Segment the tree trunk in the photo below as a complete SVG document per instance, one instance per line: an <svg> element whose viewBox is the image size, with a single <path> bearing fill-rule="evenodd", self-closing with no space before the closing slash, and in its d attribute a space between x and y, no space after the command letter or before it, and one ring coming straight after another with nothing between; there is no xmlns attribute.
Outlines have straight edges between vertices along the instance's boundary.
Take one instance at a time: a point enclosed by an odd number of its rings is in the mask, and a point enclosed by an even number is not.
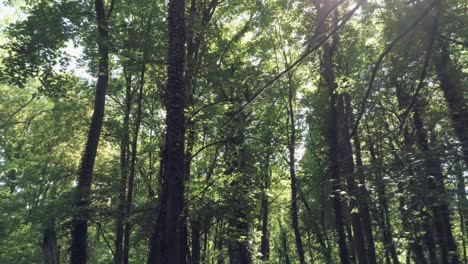
<svg viewBox="0 0 468 264"><path fill-rule="evenodd" d="M298 212L297 199L297 178L295 168L295 155L296 135L295 120L293 104L295 97L294 92L295 94L294 88L292 82L292 77L293 76L289 75L289 79L288 108L288 119L290 127L288 138L289 138L288 148L289 150L289 166L291 189L291 212L292 224L294 232L297 252L298 254L300 264L305 264L305 259L303 245L301 234L299 226Z"/></svg>
<svg viewBox="0 0 468 264"><path fill-rule="evenodd" d="M414 125L416 132L417 144L424 156L424 162L427 174L425 177L426 185L430 192L427 203L433 214L433 223L435 227L437 238L437 243L440 249L440 257L441 263L458 263L458 255L454 238L452 232L450 218L450 211L447 199L448 199L446 190L445 192L444 182L445 178L442 171L440 158L430 149L427 137L427 134L421 114L422 109L418 104L413 111L414 113Z"/></svg>
<svg viewBox="0 0 468 264"><path fill-rule="evenodd" d="M280 221L280 243L281 241L280 256L284 261L285 264L291 264L288 247L287 240L287 233L282 226Z"/></svg>
<svg viewBox="0 0 468 264"><path fill-rule="evenodd" d="M346 239L343 209L343 205L341 199L341 192L342 188L340 167L338 161L337 156L340 151L339 143L338 126L337 95L335 92L336 87L337 87L333 64L333 58L334 48L337 44L337 40L335 37L332 44L328 43L324 43L322 47L323 51L323 71L322 73L330 94L329 101L329 111L327 131L326 137L328 146L328 153L330 165L329 167L331 178L331 185L333 200L333 204L335 215L335 227L338 235L339 255L342 264L350 263L350 257L347 244ZM318 23L325 19L324 14L321 13L327 12L325 4L322 8L317 4L317 19ZM316 29L315 35L320 35L325 31L324 24L322 26Z"/></svg>
<svg viewBox="0 0 468 264"><path fill-rule="evenodd" d="M347 224L352 221L349 220L349 216L347 216L345 226L346 224L346 233L349 246L350 257L349 263L357 263L356 258L356 247L353 236L351 224Z"/></svg>
<svg viewBox="0 0 468 264"><path fill-rule="evenodd" d="M372 224L369 207L369 203L370 198L366 188L366 184L364 176L364 167L362 162L361 151L361 146L359 136L359 131L355 131L353 137L354 141L356 161L357 173L359 184L356 188L357 199L358 207L358 212L361 222L364 241L366 249L367 249L368 261L370 264L374 264L378 261L376 259L375 246L374 239L372 231ZM345 110L346 120L345 124L347 124L346 131L349 131L349 127L353 124L354 120L352 109L351 97L350 97L349 93L345 93L344 95ZM350 137L347 132L346 132L345 136L348 141ZM353 155L350 152L349 155Z"/></svg>
<svg viewBox="0 0 468 264"><path fill-rule="evenodd" d="M167 89L164 97L166 112L166 123L165 144L162 164L164 167L163 172L162 194L159 209L159 224L154 232L158 233L152 243L148 260L148 264L172 264L185 263L186 249L184 234L185 219L184 212L184 171L185 155L184 151L185 125L184 109L185 105L184 76L185 46L185 21L184 17L185 9L185 0L170 0L168 12L169 36L168 69L168 74Z"/></svg>
<svg viewBox="0 0 468 264"><path fill-rule="evenodd" d="M346 180L348 190L351 197L355 197L349 200L351 223L353 230L353 236L358 263L364 264L369 262L368 260L368 256L364 238L363 226L360 215L359 195L358 193L356 181L354 175L354 165L351 142L349 136L349 127L346 116L344 106L344 95L338 95L337 98L336 108L338 119L337 127L338 125L339 145L342 147L338 153L340 171Z"/></svg>
<svg viewBox="0 0 468 264"><path fill-rule="evenodd" d="M459 167L455 169L455 174L457 177L457 208L459 216L459 220L461 232L462 239L463 255L463 263L467 263L466 235L466 222L465 224L466 215L467 201L466 196L464 176L464 166L459 163L462 166L456 166Z"/></svg>
<svg viewBox="0 0 468 264"><path fill-rule="evenodd" d="M314 224L313 229L317 239L317 241L320 245L322 249L322 254L323 254L327 264L329 264L333 263L332 256L329 247L328 247L325 239L321 232L321 230L318 225Z"/></svg>
<svg viewBox="0 0 468 264"><path fill-rule="evenodd" d="M185 154L184 175L185 180L188 185L191 175L191 167L192 155L193 147L195 143L196 130L194 125L191 121L187 127L188 135L186 144L187 146ZM192 235L192 254L190 259L192 263L200 263L200 249L201 251L200 242L200 220L197 215L192 213L190 222ZM190 214L186 211L186 217ZM184 231L188 233L188 230Z"/></svg>
<svg viewBox="0 0 468 264"><path fill-rule="evenodd" d="M219 264L224 264L223 244L224 241L223 237L224 233L224 223L217 219L216 229L215 230L214 243L214 247L217 252L216 263Z"/></svg>
<svg viewBox="0 0 468 264"><path fill-rule="evenodd" d="M192 237L191 241L192 251L191 260L191 264L200 264L201 243L200 232L200 223L195 220L191 222L191 231Z"/></svg>
<svg viewBox="0 0 468 264"><path fill-rule="evenodd" d="M374 169L376 180L377 193L379 205L378 209L379 217L379 222L381 227L384 247L386 258L388 263L390 263L390 258L394 264L399 264L398 256L394 245L393 240L391 224L389 216L389 211L387 199L385 189L385 183L383 178L381 174L380 168L382 168L382 163L378 161L374 147L374 143L370 139L368 145L369 143L369 150L371 158L372 166Z"/></svg>
<svg viewBox="0 0 468 264"><path fill-rule="evenodd" d="M43 232L43 238L41 247L44 260L44 264L59 264L60 262L60 258L57 240L56 230L54 221L53 221L46 225L46 226Z"/></svg>
<svg viewBox="0 0 468 264"><path fill-rule="evenodd" d="M119 264L123 263L123 252L124 230L124 223L126 215L126 193L127 187L128 165L128 156L129 134L129 120L131 108L132 101L131 96L131 75L125 76L126 82L126 93L124 105L125 107L124 112L123 125L120 137L121 137L120 148L120 176L117 219L116 222L116 231L115 248L114 263Z"/></svg>
<svg viewBox="0 0 468 264"><path fill-rule="evenodd" d="M99 66L94 105L94 110L85 148L79 168L78 179L78 184L76 190L75 206L77 211L73 221L71 245L71 264L83 264L87 262L87 244L88 222L90 215L89 211L91 190L92 177L97 150L103 123L105 104L105 97L108 84L108 62L109 54L108 31L107 19L106 17L103 0L94 0L98 32L98 46Z"/></svg>
<svg viewBox="0 0 468 264"><path fill-rule="evenodd" d="M137 157L137 150L139 133L141 124L142 114L142 107L144 82L146 67L145 63L142 63L140 77L138 98L137 99L137 110L132 142L131 145L131 156L129 172L127 187L126 202L125 214L126 216L124 232L123 262L125 264L129 263L130 238L131 230L131 225L130 218L132 209L133 193L134 185L135 169Z"/></svg>
<svg viewBox="0 0 468 264"><path fill-rule="evenodd" d="M205 226L204 232L203 245L203 249L201 259L201 263L207 263L207 253L209 245L208 244L208 237L210 228L208 225L206 228Z"/></svg>
<svg viewBox="0 0 468 264"><path fill-rule="evenodd" d="M440 82L440 86L444 94L449 110L455 132L461 144L463 156L466 165L468 166L468 103L466 99L467 93L463 89L460 79L460 74L457 68L453 64L451 60L447 44L441 39L439 39L439 46L438 51L434 53L434 60L437 76Z"/></svg>
<svg viewBox="0 0 468 264"><path fill-rule="evenodd" d="M410 234L407 238L409 242L408 246L412 253L412 257L415 263L422 264L426 264L427 263L424 251L424 244L434 244L432 234L427 232L423 235L420 234L423 233L423 226L430 226L427 222L429 218L416 218L415 215L418 215L420 210L418 208L423 203L419 197L427 197L426 188L421 188L421 180L417 176L413 167L412 161L404 156L400 157L395 154L396 164L399 167L405 167L409 171L407 175L403 175L404 180L409 179L405 184L408 184L409 199L405 199L405 197L401 195L399 204L402 220L403 228ZM405 111L409 105L409 97L403 86L399 81L394 80L394 84L396 89L396 95L399 109ZM403 144L404 154L413 153L414 151L414 137L410 132L409 126L405 126L403 129ZM403 194L403 183L398 184L399 192Z"/></svg>
<svg viewBox="0 0 468 264"><path fill-rule="evenodd" d="M271 178L269 168L270 155L268 151L265 160L265 166L263 170L263 186L262 190L261 213L262 217L261 221L262 225L261 232L262 230L261 241L261 248L260 252L262 256L261 257L262 260L265 261L269 260L270 247L269 243L269 235L268 224L269 216L268 218L269 210L269 203L267 194L267 190L269 190L270 186L270 182Z"/></svg>
<svg viewBox="0 0 468 264"><path fill-rule="evenodd" d="M339 149L337 129L336 96L332 91L330 97L330 104L328 125L327 140L329 149L328 150L329 161L330 163L331 186L333 198L333 204L335 215L335 226L338 236L339 253L342 264L347 264L350 260L346 239L344 219L344 215L342 211L341 190L341 178L339 170L338 162L336 159L336 154L338 153ZM329 85L335 85L334 81L330 81Z"/></svg>

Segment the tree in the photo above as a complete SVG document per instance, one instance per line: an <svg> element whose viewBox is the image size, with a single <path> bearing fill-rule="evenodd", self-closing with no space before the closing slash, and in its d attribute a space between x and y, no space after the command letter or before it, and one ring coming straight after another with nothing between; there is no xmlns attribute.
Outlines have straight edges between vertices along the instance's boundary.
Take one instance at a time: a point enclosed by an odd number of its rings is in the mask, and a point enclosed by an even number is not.
<svg viewBox="0 0 468 264"><path fill-rule="evenodd" d="M78 174L78 183L77 187L75 205L77 212L74 220L72 232L71 253L71 263L86 263L87 259L87 254L86 250L87 246L88 226L90 215L89 211L93 170L103 123L106 91L108 86L109 56L109 48L107 16L104 8L104 2L101 0L96 0L94 4L96 16L98 36L97 40L99 56L98 78L96 86L96 90L93 114L89 129L89 132L81 162Z"/></svg>
<svg viewBox="0 0 468 264"><path fill-rule="evenodd" d="M175 0L83 1L43 0L39 1L9 1L0 6L0 240L0 263L229 263L459 263L466 260L466 147L464 142L466 102L464 70L466 59L464 32L465 11L460 1L311 1Z"/></svg>
<svg viewBox="0 0 468 264"><path fill-rule="evenodd" d="M184 77L185 43L185 14L185 1L181 0L174 0L169 2L168 16L169 36L168 68L167 75L168 76L167 87L164 96L164 102L166 109L166 128L164 145L161 164L162 168L160 196L158 218L159 223L155 229L150 245L150 251L148 263L185 263L185 252L186 248L184 234L185 219L183 215L184 211L184 169L185 155L184 151L185 135L185 118L184 114L185 102Z"/></svg>

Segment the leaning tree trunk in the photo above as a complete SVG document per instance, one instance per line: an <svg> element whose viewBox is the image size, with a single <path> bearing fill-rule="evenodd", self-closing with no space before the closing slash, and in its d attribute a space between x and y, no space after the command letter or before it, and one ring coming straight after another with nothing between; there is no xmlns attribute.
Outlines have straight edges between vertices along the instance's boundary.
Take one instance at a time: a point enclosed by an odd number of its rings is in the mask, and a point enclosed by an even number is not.
<svg viewBox="0 0 468 264"><path fill-rule="evenodd" d="M167 89L164 97L164 101L166 110L166 128L162 166L164 166L162 178L163 180L161 192L162 194L158 210L159 223L156 230L153 231L158 233L152 237L150 248L150 253L148 259L148 264L172 264L185 263L186 249L184 233L185 235L184 196L184 171L185 155L184 151L185 135L185 119L184 115L185 101L184 81L185 47L185 0L170 0L168 12L169 40L168 65L168 74Z"/></svg>
<svg viewBox="0 0 468 264"><path fill-rule="evenodd" d="M105 97L108 84L108 62L109 56L108 27L103 0L95 0L95 9L97 22L98 34L97 42L98 46L99 66L94 105L94 110L85 148L79 169L78 178L78 184L76 190L75 206L77 211L73 221L71 245L71 264L83 264L87 262L87 244L88 222L90 215L90 209L89 211L93 170L100 136L102 129L105 105Z"/></svg>

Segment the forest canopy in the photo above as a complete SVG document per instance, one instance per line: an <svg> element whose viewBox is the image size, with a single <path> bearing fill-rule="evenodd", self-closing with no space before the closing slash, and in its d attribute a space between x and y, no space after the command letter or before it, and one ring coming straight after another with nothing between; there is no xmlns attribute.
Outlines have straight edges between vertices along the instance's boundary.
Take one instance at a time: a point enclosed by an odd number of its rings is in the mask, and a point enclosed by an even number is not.
<svg viewBox="0 0 468 264"><path fill-rule="evenodd" d="M456 0L55 0L11 0L0 2L0 263L58 263L239 264L269 263L442 264L467 263L468 204L465 180L468 176L468 3Z"/></svg>

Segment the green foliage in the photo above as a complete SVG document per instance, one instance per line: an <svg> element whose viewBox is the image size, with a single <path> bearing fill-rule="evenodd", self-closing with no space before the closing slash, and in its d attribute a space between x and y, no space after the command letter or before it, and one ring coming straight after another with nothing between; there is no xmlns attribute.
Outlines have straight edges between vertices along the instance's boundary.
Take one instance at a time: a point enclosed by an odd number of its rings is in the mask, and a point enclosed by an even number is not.
<svg viewBox="0 0 468 264"><path fill-rule="evenodd" d="M195 243L193 227L199 228L202 264L227 260L234 246L245 246L256 263L298 263L291 217L291 186L289 157L291 134L289 111L294 113L296 131L295 160L298 183L299 225L308 263L339 262L330 168L333 162L342 162L343 143L337 153L329 153L328 129L331 107L331 94L325 79L323 49L314 51L282 76L277 76L306 52L317 23L317 10L311 1L218 1L195 1L195 13L191 13L191 1L187 1L187 49L194 48L186 59L186 132L185 141L187 169L185 207L189 248ZM423 87L414 99L414 105L408 110L418 85L435 12L431 12L388 52L378 70L374 84L368 95L369 80L378 57L398 35L406 29L427 5L428 1L369 1L336 33L339 38L332 60L337 87L333 93L340 101L349 95L349 139L339 138L340 142L360 140L362 167L358 168L356 145L352 145L353 175L363 174L363 182L356 180L356 186L368 192L364 198L350 190L348 178L342 177L339 184L346 227L351 226L351 215L362 215L364 202L369 205L378 263L383 263L390 253L382 231L387 225L401 262L408 256L407 247L412 242L421 244L426 255L428 250L422 241L429 229L422 225L434 218L433 201L446 201L450 210L452 229L461 258L466 239L466 205L463 179L466 175L463 153L433 60L428 68ZM18 18L0 33L0 263L41 263L43 235L50 222L56 230L61 263L69 262L70 231L77 174L93 108L94 84L99 61L92 1L25 1ZM160 159L164 153L166 72L167 36L166 1L106 1L106 12L113 8L109 17L110 75L103 128L93 178L88 250L90 263L108 263L113 262L117 221L120 211L122 148L126 164L130 164L137 127L132 209L123 219L130 224L130 263L146 263L149 240L155 223L160 195ZM441 18L440 38L446 43L454 72L459 73L459 83L466 88L466 31L463 26L468 16L459 2L448 0ZM437 156L441 162L443 192L435 191L427 186L427 156ZM420 149L415 124L414 106L420 107L429 150ZM261 247L263 216L267 208L270 260L262 260ZM336 9L340 16L349 11L353 3L347 1ZM124 123L126 102L130 102L128 132ZM331 12L325 26L332 26L335 12ZM127 146L121 145L125 134L130 138ZM141 87L141 121L138 116ZM292 110L288 103L288 95L292 96ZM434 57L441 50L434 47ZM122 189L128 189L128 179Z"/></svg>

